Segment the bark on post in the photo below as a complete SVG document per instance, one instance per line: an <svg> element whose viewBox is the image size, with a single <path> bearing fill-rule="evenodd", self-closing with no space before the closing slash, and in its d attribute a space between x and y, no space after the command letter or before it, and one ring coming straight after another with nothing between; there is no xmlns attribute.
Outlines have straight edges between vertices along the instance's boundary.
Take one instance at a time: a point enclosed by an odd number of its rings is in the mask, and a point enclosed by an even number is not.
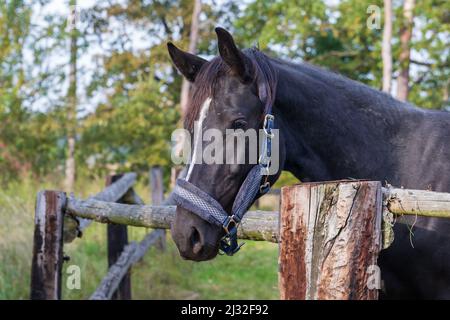
<svg viewBox="0 0 450 320"><path fill-rule="evenodd" d="M63 230L64 212L66 205L66 195L64 192L52 191L40 191L37 196L35 212L35 223L32 264L31 277L30 299L35 300L57 300L61 299L61 283L63 259Z"/></svg>
<svg viewBox="0 0 450 320"><path fill-rule="evenodd" d="M150 173L151 195L152 205L162 205L164 198L164 191L163 176L162 167L156 166L151 168ZM157 245L158 248L163 252L166 248L166 232L164 229L163 231Z"/></svg>
<svg viewBox="0 0 450 320"><path fill-rule="evenodd" d="M381 247L382 191L380 182L362 181L339 181L323 183L311 183L282 188L281 201L279 276L279 286L282 299L378 299L379 274L376 265L379 251Z"/></svg>
<svg viewBox="0 0 450 320"><path fill-rule="evenodd" d="M116 263L125 247L128 245L128 234L126 225L108 224L107 229L108 262L108 266L109 268ZM131 300L131 275L129 269L123 277L116 291L112 296L111 300ZM114 175L108 177L106 181L106 186L109 186L122 177L122 175ZM122 203L122 201L120 200L117 202Z"/></svg>

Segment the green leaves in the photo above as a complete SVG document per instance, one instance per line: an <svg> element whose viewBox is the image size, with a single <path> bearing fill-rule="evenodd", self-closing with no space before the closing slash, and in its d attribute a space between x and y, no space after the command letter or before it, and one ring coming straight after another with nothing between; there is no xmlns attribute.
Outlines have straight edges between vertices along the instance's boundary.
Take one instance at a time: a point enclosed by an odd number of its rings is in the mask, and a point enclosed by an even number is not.
<svg viewBox="0 0 450 320"><path fill-rule="evenodd" d="M372 5L379 6L382 14L383 0L341 0L331 7L330 2L322 0L287 0L275 1L253 0L234 22L239 40L243 46L259 45L262 50L272 51L273 55L297 61L305 61L325 67L377 88L381 88L382 72L381 49L382 27L371 29L367 27L367 8ZM443 108L448 102L443 101L448 83L450 68L448 40L450 36L450 13L447 0L426 0L417 2L415 13L415 31L411 45L413 56L420 56L427 65L419 65L412 61L410 102L429 108ZM393 51L394 57L394 80L397 74L399 50L398 44L402 13L402 1L395 3Z"/></svg>
<svg viewBox="0 0 450 320"><path fill-rule="evenodd" d="M82 10L78 38L80 66L87 60L95 71L91 77L85 77L84 69L78 69L78 100L91 107L89 113L78 111L77 146L76 155L80 168L90 167L91 172L101 172L113 166L124 169L145 170L151 165L170 166L170 133L180 122L179 102L181 85L181 77L170 62L166 47L166 41L173 41L183 49L187 49L193 5L191 0L162 0L152 1L130 0L102 0ZM30 171L38 175L61 170L65 155L64 150L67 125L65 109L67 102L66 65L69 60L67 22L65 14L36 10L52 0L5 0L0 2L0 170L4 180ZM232 31L241 48L256 45L273 55L298 62L305 61L330 69L380 89L382 74L381 47L382 29L368 29L367 24L369 4L383 8L383 0L343 0L338 2L321 0L249 0L244 5L237 2L203 2L200 23L198 50L201 56L217 55L217 44L213 28L219 25ZM426 108L442 108L448 105L450 63L448 40L450 36L450 15L447 0L422 0L416 4L412 45L411 77L409 101ZM393 58L394 82L398 71L399 39L403 1L394 1Z"/></svg>
<svg viewBox="0 0 450 320"><path fill-rule="evenodd" d="M84 147L82 152L87 157L94 154L97 158L96 166L99 170L106 169L108 165L119 163L123 168L138 170L148 170L150 166L155 165L170 166L170 137L179 119L179 114L167 90L164 90L159 82L151 77L136 83L135 88L129 91L126 97L117 95L114 100L114 106L109 107L105 106L98 108L95 114L88 117L85 121L85 127L81 143Z"/></svg>

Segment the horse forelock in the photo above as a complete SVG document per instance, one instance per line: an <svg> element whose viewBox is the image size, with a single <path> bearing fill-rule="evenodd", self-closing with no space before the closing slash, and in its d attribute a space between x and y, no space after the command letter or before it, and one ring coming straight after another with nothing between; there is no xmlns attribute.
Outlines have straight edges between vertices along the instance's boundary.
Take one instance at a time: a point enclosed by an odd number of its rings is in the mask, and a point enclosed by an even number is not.
<svg viewBox="0 0 450 320"><path fill-rule="evenodd" d="M194 126L194 122L198 119L203 104L208 97L213 97L220 84L219 78L224 75L230 74L231 70L229 66L219 56L204 64L200 70L196 78L192 89L186 114L185 113L184 124L185 128L192 132ZM274 104L278 77L276 70L272 65L269 57L255 48L242 50L249 62L253 80L256 84L259 97L264 104L264 113L267 113L269 108Z"/></svg>

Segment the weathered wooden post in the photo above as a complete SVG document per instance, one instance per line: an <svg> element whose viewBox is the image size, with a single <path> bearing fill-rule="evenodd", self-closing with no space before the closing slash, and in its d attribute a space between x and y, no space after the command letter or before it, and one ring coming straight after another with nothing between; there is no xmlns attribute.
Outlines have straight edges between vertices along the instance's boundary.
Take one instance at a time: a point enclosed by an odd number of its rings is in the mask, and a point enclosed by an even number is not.
<svg viewBox="0 0 450 320"><path fill-rule="evenodd" d="M31 277L30 299L37 300L56 300L61 299L61 286L63 259L63 229L64 213L66 205L66 195L64 192L52 191L40 191L37 196L35 212L35 223Z"/></svg>
<svg viewBox="0 0 450 320"><path fill-rule="evenodd" d="M128 233L126 225L108 224L107 227L107 237L108 259L108 267L110 267L116 263L125 247L128 245ZM126 274L123 278L118 287L118 288L111 298L113 300L131 300L131 275L129 269ZM116 175L108 176L106 180L106 186L110 185L121 178L123 175L121 174ZM120 199L117 203L123 203Z"/></svg>
<svg viewBox="0 0 450 320"><path fill-rule="evenodd" d="M377 287L379 274L376 264L381 245L382 197L381 182L355 180L320 183L306 183L282 188L281 196L280 225L279 283L281 299L378 299Z"/></svg>
<svg viewBox="0 0 450 320"><path fill-rule="evenodd" d="M150 171L150 183L151 195L152 205L162 205L164 198L164 190L163 173L162 168L158 166L153 166ZM157 247L163 251L166 249L166 232L164 229L158 243Z"/></svg>

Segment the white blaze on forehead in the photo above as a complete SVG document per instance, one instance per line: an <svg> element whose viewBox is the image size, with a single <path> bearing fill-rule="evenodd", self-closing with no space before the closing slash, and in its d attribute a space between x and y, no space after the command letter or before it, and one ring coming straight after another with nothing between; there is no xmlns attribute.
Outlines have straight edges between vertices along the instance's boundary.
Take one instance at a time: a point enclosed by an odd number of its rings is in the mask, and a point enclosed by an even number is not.
<svg viewBox="0 0 450 320"><path fill-rule="evenodd" d="M186 176L186 181L189 181L194 165L197 161L197 156L200 151L201 154L201 148L200 148L202 141L202 132L203 122L207 116L212 99L209 96L204 102L201 108L199 118L196 122L195 120L194 136L195 141L194 142L194 148L193 153L191 158L191 162ZM195 134L196 132L197 134L196 136Z"/></svg>

